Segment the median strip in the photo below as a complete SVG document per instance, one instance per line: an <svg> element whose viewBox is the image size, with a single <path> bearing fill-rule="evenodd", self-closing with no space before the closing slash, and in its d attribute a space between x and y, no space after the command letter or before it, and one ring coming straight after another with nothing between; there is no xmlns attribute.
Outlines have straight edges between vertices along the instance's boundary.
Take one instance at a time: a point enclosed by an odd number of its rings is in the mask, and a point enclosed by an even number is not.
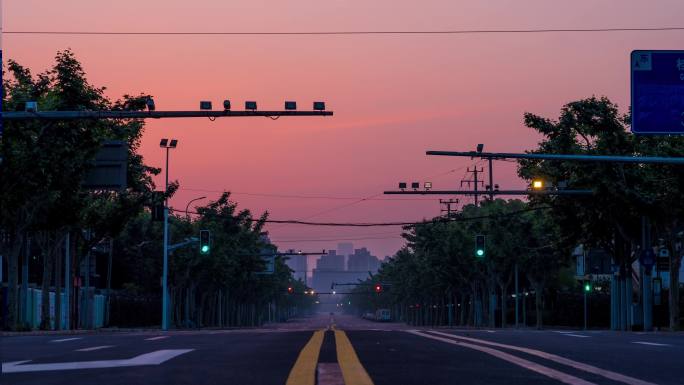
<svg viewBox="0 0 684 385"><path fill-rule="evenodd" d="M286 385L316 385L316 369L324 334L324 330L317 330L301 351L287 379Z"/></svg>
<svg viewBox="0 0 684 385"><path fill-rule="evenodd" d="M360 362L356 353L349 339L344 331L335 329L334 331L335 335L337 358L344 380L345 385L374 385L370 377Z"/></svg>

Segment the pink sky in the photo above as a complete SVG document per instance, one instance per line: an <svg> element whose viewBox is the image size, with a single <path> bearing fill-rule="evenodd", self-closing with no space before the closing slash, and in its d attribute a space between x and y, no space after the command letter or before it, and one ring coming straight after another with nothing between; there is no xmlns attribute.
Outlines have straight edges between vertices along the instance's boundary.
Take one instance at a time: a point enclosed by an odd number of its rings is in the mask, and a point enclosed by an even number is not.
<svg viewBox="0 0 684 385"><path fill-rule="evenodd" d="M534 147L538 138L521 124L524 111L555 117L563 103L592 95L606 95L627 111L629 95L629 52L634 49L684 49L684 32L567 33L433 36L35 36L3 35L4 57L15 59L39 73L51 64L56 51L70 46L81 60L92 84L108 86L108 96L145 92L154 95L158 109L197 109L199 100L212 100L217 108L226 97L241 108L245 100L258 100L260 109L280 109L284 100L298 100L300 108L309 108L312 100L325 100L334 118L222 119L212 122L202 119L149 121L141 149L149 165L162 166L164 153L157 147L160 137L176 137L180 142L171 159L171 179L179 179L182 188L171 204L182 209L190 199L204 195L214 199L222 189L243 193L356 197L368 197L396 187L397 181L432 181L435 188L457 188L465 170L443 173L472 164L468 159L425 157L424 150L469 150L482 142L489 151L520 151ZM680 26L684 12L683 1L573 0L448 1L352 0L319 1L127 0L109 1L63 0L52 2L33 0L5 0L2 14L4 30L187 31L286 31L498 29ZM314 215L350 203L354 200L293 199L237 194L232 197L242 206L259 214L267 209L275 219L359 222L419 220L439 215L438 197L409 200L373 200ZM312 250L334 247L341 238L383 238L350 241L357 247L366 246L379 256L392 255L403 243L396 228L323 228L283 225L268 227L279 247ZM522 187L511 162L495 165L495 181L503 187ZM276 241L326 239L322 241L277 242Z"/></svg>

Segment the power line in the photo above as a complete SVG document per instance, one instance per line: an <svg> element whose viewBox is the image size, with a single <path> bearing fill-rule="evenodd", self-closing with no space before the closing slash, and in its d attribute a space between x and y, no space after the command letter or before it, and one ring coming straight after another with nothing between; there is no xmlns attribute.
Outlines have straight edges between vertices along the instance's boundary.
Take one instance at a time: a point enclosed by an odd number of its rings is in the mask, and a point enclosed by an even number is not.
<svg viewBox="0 0 684 385"><path fill-rule="evenodd" d="M469 217L461 217L446 218L440 217L429 220L425 220L418 222L388 222L366 223L352 223L330 222L312 222L301 220L273 220L267 219L263 221L264 223L291 224L314 226L345 227L377 227L406 226L411 227L416 226L433 224L451 222L462 222L478 220L502 218L528 212L542 210L552 208L549 206L538 207L518 210L503 214L497 214ZM169 211L185 213L185 210L178 210L170 207ZM244 219L253 222L259 222L259 219ZM196 212L192 212L188 211L189 213L200 214Z"/></svg>
<svg viewBox="0 0 684 385"><path fill-rule="evenodd" d="M85 36L90 35L127 36L133 35L144 36L239 36L304 35L326 36L331 35L456 35L479 34L519 34L542 33L594 33L617 32L641 32L664 31L684 31L684 26L666 26L664 27L626 27L604 28L551 28L529 29L496 29L452 30L396 30L374 31L284 31L261 32L255 31L236 31L232 32L224 31L211 32L207 31L158 31L154 32L134 31L61 31L50 30L2 31L6 35L67 35L72 36L81 35Z"/></svg>

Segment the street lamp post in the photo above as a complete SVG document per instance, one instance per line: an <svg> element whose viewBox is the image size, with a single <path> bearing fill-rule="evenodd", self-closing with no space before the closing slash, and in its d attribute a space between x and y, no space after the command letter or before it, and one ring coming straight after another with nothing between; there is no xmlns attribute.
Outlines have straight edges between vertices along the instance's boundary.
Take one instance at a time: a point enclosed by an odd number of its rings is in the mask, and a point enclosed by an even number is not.
<svg viewBox="0 0 684 385"><path fill-rule="evenodd" d="M168 278L168 242L169 238L168 219L168 197L166 197L164 208L164 224L163 247L163 266L162 289L162 330L167 331L169 326L168 317L168 293L167 286ZM166 149L165 189L165 194L168 194L168 183L169 153L170 149L176 148L178 141L175 139L167 140L169 139L161 139L160 143L160 147Z"/></svg>
<svg viewBox="0 0 684 385"><path fill-rule="evenodd" d="M189 221L189 207L192 202L207 198L205 197L207 196L203 196L201 197L200 197L190 200L186 206L185 213L187 221L188 219Z"/></svg>

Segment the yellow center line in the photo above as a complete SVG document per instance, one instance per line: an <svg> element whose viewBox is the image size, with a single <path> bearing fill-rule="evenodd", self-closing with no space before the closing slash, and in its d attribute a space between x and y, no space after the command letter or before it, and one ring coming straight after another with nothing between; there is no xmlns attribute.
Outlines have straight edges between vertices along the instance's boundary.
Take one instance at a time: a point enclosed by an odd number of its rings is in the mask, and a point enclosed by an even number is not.
<svg viewBox="0 0 684 385"><path fill-rule="evenodd" d="M336 345L337 359L344 378L345 385L374 385L368 374L360 362L356 353L352 345L345 332L341 330L336 329L334 330Z"/></svg>
<svg viewBox="0 0 684 385"><path fill-rule="evenodd" d="M287 379L286 385L316 385L316 369L324 335L324 330L316 330L311 338L301 351Z"/></svg>

